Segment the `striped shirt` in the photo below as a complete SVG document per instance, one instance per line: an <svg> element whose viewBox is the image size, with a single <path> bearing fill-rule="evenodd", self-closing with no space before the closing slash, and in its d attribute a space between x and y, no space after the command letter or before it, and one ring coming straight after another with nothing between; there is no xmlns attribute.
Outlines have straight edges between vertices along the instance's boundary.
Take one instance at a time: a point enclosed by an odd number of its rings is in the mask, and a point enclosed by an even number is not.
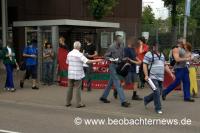
<svg viewBox="0 0 200 133"><path fill-rule="evenodd" d="M155 79L160 81L164 81L164 72L165 62L165 58L163 54L160 55L154 54L154 61L151 68L150 72L150 76L148 76L152 79ZM152 54L151 52L147 52L144 57L143 63L148 64L149 69L150 68L152 61Z"/></svg>
<svg viewBox="0 0 200 133"><path fill-rule="evenodd" d="M74 49L70 52L68 53L70 54L68 54L66 63L69 65L68 68L68 79L80 80L85 77L84 71L83 69L83 65L87 63L88 61L88 60L79 50L75 49Z"/></svg>

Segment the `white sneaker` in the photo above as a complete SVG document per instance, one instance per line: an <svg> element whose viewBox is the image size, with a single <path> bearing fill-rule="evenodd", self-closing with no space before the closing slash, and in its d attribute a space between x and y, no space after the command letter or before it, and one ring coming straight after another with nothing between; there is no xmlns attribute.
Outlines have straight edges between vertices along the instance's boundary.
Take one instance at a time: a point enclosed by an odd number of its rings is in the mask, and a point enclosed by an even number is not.
<svg viewBox="0 0 200 133"><path fill-rule="evenodd" d="M164 113L160 110L159 110L155 112L157 112L157 114L162 114Z"/></svg>
<svg viewBox="0 0 200 133"><path fill-rule="evenodd" d="M17 90L15 88L11 88L10 90L11 92L15 92Z"/></svg>

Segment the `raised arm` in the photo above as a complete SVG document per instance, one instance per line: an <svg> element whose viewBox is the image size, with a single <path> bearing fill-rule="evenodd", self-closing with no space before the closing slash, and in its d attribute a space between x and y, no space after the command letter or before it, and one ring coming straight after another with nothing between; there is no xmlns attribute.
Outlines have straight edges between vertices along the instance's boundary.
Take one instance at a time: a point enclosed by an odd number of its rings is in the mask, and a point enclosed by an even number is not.
<svg viewBox="0 0 200 133"><path fill-rule="evenodd" d="M130 62L136 64L137 65L141 65L142 61L140 61L136 56L136 60L133 60L129 59Z"/></svg>

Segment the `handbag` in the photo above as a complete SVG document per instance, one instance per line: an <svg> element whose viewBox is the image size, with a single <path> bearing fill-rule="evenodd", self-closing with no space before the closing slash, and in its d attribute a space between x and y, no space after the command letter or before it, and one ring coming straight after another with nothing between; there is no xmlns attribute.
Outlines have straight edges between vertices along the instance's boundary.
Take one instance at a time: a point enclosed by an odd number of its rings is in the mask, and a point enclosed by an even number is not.
<svg viewBox="0 0 200 133"><path fill-rule="evenodd" d="M131 64L127 61L123 61L119 63L116 69L117 74L118 74L123 77L126 77L128 74L129 70L131 66Z"/></svg>
<svg viewBox="0 0 200 133"><path fill-rule="evenodd" d="M22 61L19 66L21 71L25 71L26 69L26 62L24 61Z"/></svg>

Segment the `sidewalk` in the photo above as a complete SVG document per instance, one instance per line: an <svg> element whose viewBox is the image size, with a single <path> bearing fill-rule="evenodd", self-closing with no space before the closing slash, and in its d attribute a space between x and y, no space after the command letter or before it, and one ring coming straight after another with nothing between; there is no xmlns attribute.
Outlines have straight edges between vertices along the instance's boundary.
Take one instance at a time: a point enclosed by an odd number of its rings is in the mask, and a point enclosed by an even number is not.
<svg viewBox="0 0 200 133"><path fill-rule="evenodd" d="M50 86L40 86L40 90L33 90L29 87L28 89L25 84L25 89L18 89L15 93L7 92L2 92L0 95L0 101L10 101L18 103L25 103L23 104L30 103L35 104L52 106L59 107L64 107L65 103L66 93L66 87L62 87L54 85L49 87ZM99 97L100 97L103 91L104 90L92 90L94 91L90 92L83 91L82 96L82 101L87 105L86 109L92 111L90 112L97 111L106 111L111 113L115 112L122 113L146 116L153 116L157 117L157 114L154 113L153 103L149 105L148 110L144 109L143 101L131 101L132 91L127 89L125 93L127 98L131 103L131 107L126 109L121 107L120 104L119 100L114 99L112 95L112 90L108 99L112 100L110 104L104 104L99 101ZM175 91L167 97L167 100L162 102L164 115L161 116L166 117L178 117L182 118L183 116L186 117L186 116L191 118L196 121L200 121L200 115L198 115L200 110L200 99L198 98L194 99L197 101L194 103L189 103L183 102L182 91ZM140 96L144 96L150 92L151 90L147 88L144 89L139 91ZM72 104L75 105L75 97Z"/></svg>
<svg viewBox="0 0 200 133"><path fill-rule="evenodd" d="M124 117L129 118L165 118L169 118L173 119L174 118L179 119L188 118L192 120L192 125L187 128L188 130L193 129L192 131L195 131L200 128L200 114L199 116L200 108L200 98L196 98L194 103L187 103L183 101L182 91L174 91L168 96L166 101L162 101L163 109L163 115L159 115L154 112L154 108L153 103L149 104L147 109L144 108L143 101L132 101L131 98L132 94L132 90L126 90L125 93L128 101L132 103L130 108L122 108L120 105L119 100L113 99L112 90L108 99L112 102L109 104L100 103L99 98L103 94L103 90L96 89L90 92L83 91L82 96L82 101L86 104L86 108L78 109L74 108L75 102L75 97L72 102L73 106L68 109L68 111L72 113L79 114L78 116L88 117L95 118L98 116L105 117L110 116L108 117L120 118ZM25 83L24 89L19 89L19 77L16 77L16 83L17 91L14 93L8 92L4 92L0 93L0 102L8 104L12 104L37 107L51 109L56 109L67 110L67 108L65 106L66 91L67 87L61 87L56 85L48 86L40 86L40 90L32 90L30 81ZM152 91L148 88L138 90L141 97L142 97L150 93ZM2 75L1 78L1 88L2 86Z"/></svg>

